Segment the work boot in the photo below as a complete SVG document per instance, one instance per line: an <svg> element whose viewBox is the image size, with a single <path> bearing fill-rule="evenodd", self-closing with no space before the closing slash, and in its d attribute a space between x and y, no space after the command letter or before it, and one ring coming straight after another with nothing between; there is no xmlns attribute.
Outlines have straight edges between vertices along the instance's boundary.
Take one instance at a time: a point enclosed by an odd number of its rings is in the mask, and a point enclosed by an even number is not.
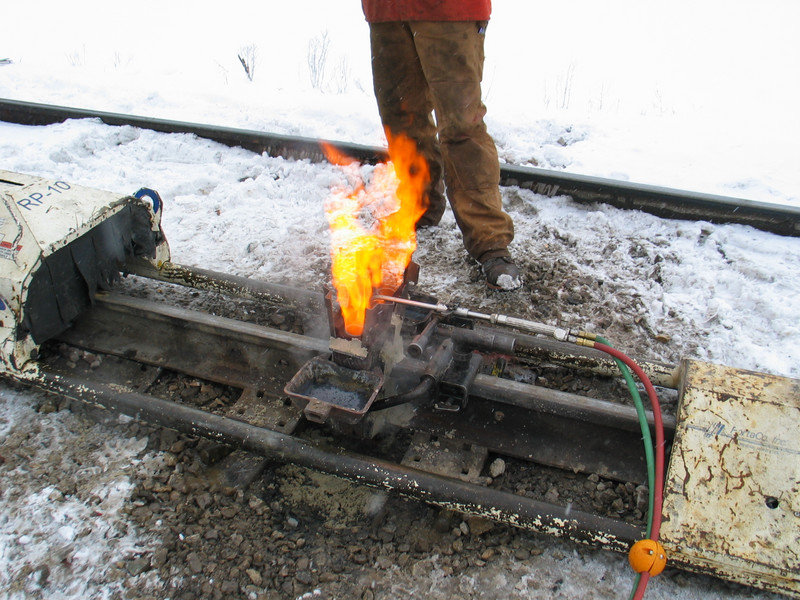
<svg viewBox="0 0 800 600"><path fill-rule="evenodd" d="M520 288L522 284L521 272L510 257L496 257L485 261L482 266L488 287L501 291L512 291Z"/></svg>

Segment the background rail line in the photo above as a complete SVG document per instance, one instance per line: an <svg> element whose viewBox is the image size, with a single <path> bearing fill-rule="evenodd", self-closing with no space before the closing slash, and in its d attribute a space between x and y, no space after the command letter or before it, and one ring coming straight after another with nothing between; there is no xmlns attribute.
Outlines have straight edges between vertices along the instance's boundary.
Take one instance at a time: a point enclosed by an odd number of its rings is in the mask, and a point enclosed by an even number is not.
<svg viewBox="0 0 800 600"><path fill-rule="evenodd" d="M748 225L758 229L786 236L800 236L800 207L781 205L719 195L709 194L531 167L501 165L501 185L518 186L546 196L566 195L581 203L605 203L619 208L641 210L661 217ZM227 145L240 147L256 152L296 159L307 159L318 162L325 161L320 145L321 140L242 129L178 121L5 99L0 99L0 120L25 125L47 125L71 119L93 118L114 126L127 125L167 133L189 133ZM363 162L375 162L386 159L386 150L379 147L334 141L327 141L343 152Z"/></svg>

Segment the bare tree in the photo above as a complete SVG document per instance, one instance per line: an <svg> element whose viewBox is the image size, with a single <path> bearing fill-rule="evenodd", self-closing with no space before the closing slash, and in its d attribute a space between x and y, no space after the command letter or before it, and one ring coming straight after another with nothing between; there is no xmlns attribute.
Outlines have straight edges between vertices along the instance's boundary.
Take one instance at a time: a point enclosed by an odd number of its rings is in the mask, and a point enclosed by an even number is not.
<svg viewBox="0 0 800 600"><path fill-rule="evenodd" d="M574 76L575 67L573 63L570 63L567 69L566 75L564 79L561 94L560 109L568 109L570 104L571 95Z"/></svg>
<svg viewBox="0 0 800 600"><path fill-rule="evenodd" d="M311 84L314 89L322 89L325 79L326 64L330 41L328 37L328 31L326 30L309 40L308 52L307 59L309 70Z"/></svg>
<svg viewBox="0 0 800 600"><path fill-rule="evenodd" d="M85 43L80 50L76 50L72 52L67 54L67 59L70 65L74 67L80 67L85 66L86 62L86 48Z"/></svg>
<svg viewBox="0 0 800 600"><path fill-rule="evenodd" d="M349 76L350 72L349 63L347 56L341 55L334 68L334 75L332 78L331 86L334 92L341 94L347 91L349 84Z"/></svg>
<svg viewBox="0 0 800 600"><path fill-rule="evenodd" d="M257 57L257 48L255 44L251 44L242 48L241 48L238 54L239 61L244 69L249 81L253 81L256 61Z"/></svg>

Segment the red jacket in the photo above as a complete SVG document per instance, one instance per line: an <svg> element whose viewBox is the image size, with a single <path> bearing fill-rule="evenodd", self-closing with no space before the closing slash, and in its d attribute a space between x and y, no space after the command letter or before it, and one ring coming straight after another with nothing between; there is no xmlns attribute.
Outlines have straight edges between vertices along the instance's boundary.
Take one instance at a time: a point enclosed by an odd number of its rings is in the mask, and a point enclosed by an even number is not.
<svg viewBox="0 0 800 600"><path fill-rule="evenodd" d="M404 21L481 21L489 19L491 12L491 0L362 0L362 6L367 22Z"/></svg>

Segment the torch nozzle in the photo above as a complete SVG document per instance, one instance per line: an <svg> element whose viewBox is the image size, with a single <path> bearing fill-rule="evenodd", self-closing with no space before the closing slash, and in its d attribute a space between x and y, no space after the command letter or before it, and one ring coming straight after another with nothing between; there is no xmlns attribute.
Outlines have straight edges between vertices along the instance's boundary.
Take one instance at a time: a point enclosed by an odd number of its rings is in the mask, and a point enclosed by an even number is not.
<svg viewBox="0 0 800 600"><path fill-rule="evenodd" d="M372 297L373 301L384 302L392 302L429 310L440 313L451 313L457 316L472 319L487 321L491 323L518 329L536 334L545 335L566 342L577 343L581 340L592 341L594 334L582 331L577 332L570 329L565 329L527 320L499 314L486 314L469 310L465 308L459 308L451 309L443 304L433 304L397 297L377 294Z"/></svg>
<svg viewBox="0 0 800 600"><path fill-rule="evenodd" d="M448 312L449 308L445 305L441 304L432 304L408 299L391 296L377 294L372 297L373 301L388 302L392 302L406 305L442 313Z"/></svg>
<svg viewBox="0 0 800 600"><path fill-rule="evenodd" d="M570 330L563 329L532 321L499 314L487 314L476 312L461 308L457 308L453 313L459 316L475 319L485 320L493 324L497 324L514 328L536 334L550 336L560 341L575 342L578 336Z"/></svg>

